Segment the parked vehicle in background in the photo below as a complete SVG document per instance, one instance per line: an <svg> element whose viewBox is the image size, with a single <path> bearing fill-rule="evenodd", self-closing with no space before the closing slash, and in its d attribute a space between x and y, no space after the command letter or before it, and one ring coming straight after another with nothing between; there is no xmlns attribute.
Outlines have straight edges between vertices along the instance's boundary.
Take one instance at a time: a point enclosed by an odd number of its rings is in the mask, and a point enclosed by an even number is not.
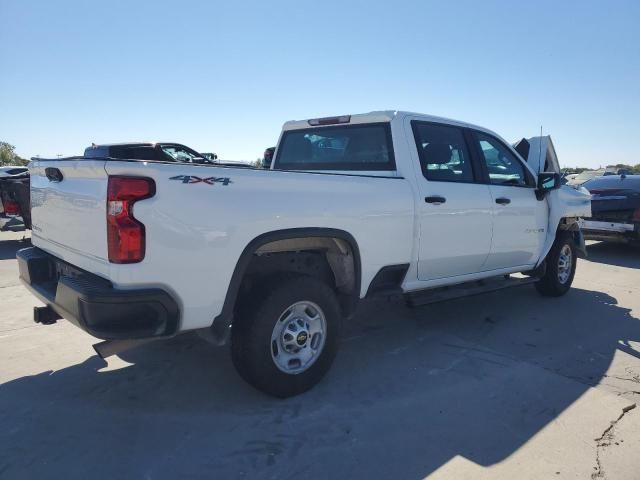
<svg viewBox="0 0 640 480"><path fill-rule="evenodd" d="M307 391L325 375L337 351L341 320L352 316L360 299L377 295L403 295L413 305L531 282L543 296L559 296L569 291L579 255L585 252L577 217L590 215L590 196L560 185L559 173L535 170L510 146L491 130L452 120L406 112L385 111L287 122L280 137L270 171L193 163L133 161L114 158L36 159L32 167L33 247L18 252L20 276L25 285L48 306L35 310L36 322L50 323L63 316L96 337L109 340L95 347L103 357L141 342L199 328L220 344L230 338L233 362L241 376L256 388L282 398ZM514 280L509 274L523 272L525 276ZM543 168L547 156L537 159Z"/></svg>
<svg viewBox="0 0 640 480"><path fill-rule="evenodd" d="M85 149L84 158L100 158L129 159L153 161L190 163L212 163L213 161L192 149L184 145L177 143L147 143L141 142L139 143L122 143L95 145L95 144Z"/></svg>
<svg viewBox="0 0 640 480"><path fill-rule="evenodd" d="M2 172L11 174L0 176L0 231L21 231L31 228L30 202L29 172L27 167L11 167Z"/></svg>
<svg viewBox="0 0 640 480"><path fill-rule="evenodd" d="M213 162L217 161L218 157L218 155L214 153L206 152L204 152L200 154L203 156L212 162Z"/></svg>
<svg viewBox="0 0 640 480"><path fill-rule="evenodd" d="M265 150L263 155L262 164L262 168L266 169L270 169L273 159L276 147L270 147L266 149Z"/></svg>
<svg viewBox="0 0 640 480"><path fill-rule="evenodd" d="M611 167L606 167L605 171L602 176L628 175L631 175L632 173L631 171L625 168Z"/></svg>
<svg viewBox="0 0 640 480"><path fill-rule="evenodd" d="M605 172L605 169L599 169L597 170L587 170L582 172L575 177L568 181L567 184L568 185L575 188L579 188L581 186L586 182L594 178L604 176Z"/></svg>
<svg viewBox="0 0 640 480"><path fill-rule="evenodd" d="M16 175L22 174L28 172L28 167L24 166L17 166L4 166L0 167L0 178L10 177Z"/></svg>
<svg viewBox="0 0 640 480"><path fill-rule="evenodd" d="M582 185L591 193L591 205L592 215L582 221L582 227L586 239L626 243L640 244L640 175L618 175L616 176L604 176L591 179Z"/></svg>

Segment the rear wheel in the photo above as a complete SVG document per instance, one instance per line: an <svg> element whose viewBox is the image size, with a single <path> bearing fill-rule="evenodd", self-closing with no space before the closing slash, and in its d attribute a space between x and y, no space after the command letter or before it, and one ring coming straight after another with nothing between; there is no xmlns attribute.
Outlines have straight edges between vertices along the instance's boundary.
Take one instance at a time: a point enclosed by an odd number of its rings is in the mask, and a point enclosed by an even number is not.
<svg viewBox="0 0 640 480"><path fill-rule="evenodd" d="M232 328L232 359L240 375L251 385L264 392L277 397L287 397L303 393L317 384L328 370L335 356L337 349L338 332L341 314L339 304L334 291L326 284L310 276L293 276L275 283L274 287L256 298L249 297L253 305L245 309L234 322Z"/></svg>
<svg viewBox="0 0 640 480"><path fill-rule="evenodd" d="M545 274L541 278L535 285L539 293L546 296L561 296L565 294L571 286L575 274L577 257L575 245L570 232L559 232L555 241L545 260L546 264Z"/></svg>

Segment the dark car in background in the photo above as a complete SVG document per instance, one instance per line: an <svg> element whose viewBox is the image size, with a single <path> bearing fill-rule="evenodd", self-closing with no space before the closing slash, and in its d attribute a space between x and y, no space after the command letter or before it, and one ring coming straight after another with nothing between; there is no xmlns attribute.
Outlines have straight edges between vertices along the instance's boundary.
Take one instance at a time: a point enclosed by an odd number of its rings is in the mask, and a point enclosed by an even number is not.
<svg viewBox="0 0 640 480"><path fill-rule="evenodd" d="M272 162L276 147L270 147L266 149L265 150L263 155L262 164L262 168L266 169L270 169L271 167Z"/></svg>
<svg viewBox="0 0 640 480"><path fill-rule="evenodd" d="M640 246L640 175L622 175L597 176L582 185L590 192L592 200L591 204L592 216L582 221L582 229L586 239L636 244Z"/></svg>
<svg viewBox="0 0 640 480"><path fill-rule="evenodd" d="M19 167L3 168L0 177L0 231L21 231L31 228L30 203L30 177L28 167Z"/></svg>

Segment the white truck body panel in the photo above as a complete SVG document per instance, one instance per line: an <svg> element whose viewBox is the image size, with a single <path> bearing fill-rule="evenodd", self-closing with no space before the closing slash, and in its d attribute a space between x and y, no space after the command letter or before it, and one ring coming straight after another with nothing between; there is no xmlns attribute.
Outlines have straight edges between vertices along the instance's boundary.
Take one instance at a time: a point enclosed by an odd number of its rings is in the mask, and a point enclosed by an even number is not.
<svg viewBox="0 0 640 480"><path fill-rule="evenodd" d="M221 312L234 270L243 251L254 238L269 232L298 228L326 228L342 230L353 236L359 249L361 264L360 297L364 297L375 274L388 265L410 264L402 286L404 292L529 269L541 262L551 246L560 218L590 215L590 198L572 189L551 191L544 200L536 200L533 188L476 184L428 182L421 172L410 123L414 119L472 128L498 137L487 129L437 117L401 112L376 112L351 116L351 123L390 122L396 166L395 171L315 172L262 170L204 165L134 161L81 160L36 161L32 169L33 245L76 266L110 280L117 289L159 287L170 293L178 303L181 315L179 331L208 327ZM106 218L107 175L128 175L150 177L156 182L156 196L134 204L134 216L146 227L146 254L142 263L114 264L107 261ZM184 183L174 177L228 177L230 184ZM45 176L45 167L57 167L64 176L63 182L50 182ZM443 205L425 204L426 195L446 195L449 200ZM310 127L306 120L285 123L284 131ZM496 205L495 198L508 193L513 202L509 205ZM535 176L532 167L524 165Z"/></svg>
<svg viewBox="0 0 640 480"><path fill-rule="evenodd" d="M413 199L406 183L398 179L312 174L301 172L277 172L236 168L143 162L102 161L102 171L109 175L133 175L154 178L158 193L155 197L134 204L134 215L146 228L146 253L144 262L124 265L110 264L106 261L105 185L93 195L102 197L92 202L81 216L62 216L67 204L76 201L75 193L65 191L63 204L53 206L49 217L66 219L65 228L51 226L44 218L44 212L36 218L46 226L47 235L34 235L33 244L79 267L109 279L118 288L160 287L173 293L182 313L181 331L209 326L221 310L233 271L244 248L256 237L267 232L291 228L333 228L352 233L359 247L362 266L361 296L365 295L370 281L382 266L406 262L411 255L412 238L398 236L398 232L413 232ZM180 175L230 177L230 185L186 184L169 178ZM73 163L67 165L56 163L64 174L86 170ZM46 182L35 170L36 186ZM88 191L95 186L89 179L85 185ZM90 225L92 232L85 232L83 225ZM69 232L74 232L74 241L68 240ZM94 217L93 223L89 223L89 215ZM68 242L74 247L60 246ZM78 253L84 247L86 255Z"/></svg>

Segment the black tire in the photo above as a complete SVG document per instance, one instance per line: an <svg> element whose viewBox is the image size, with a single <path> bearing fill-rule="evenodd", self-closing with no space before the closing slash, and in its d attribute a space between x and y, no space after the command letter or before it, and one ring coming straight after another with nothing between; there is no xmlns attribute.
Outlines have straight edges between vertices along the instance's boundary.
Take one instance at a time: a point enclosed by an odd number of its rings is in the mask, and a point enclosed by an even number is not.
<svg viewBox="0 0 640 480"><path fill-rule="evenodd" d="M577 253L574 241L570 232L560 231L557 235L556 239L545 260L546 264L545 272L539 281L535 283L535 287L540 294L544 296L558 297L564 295L570 288L575 275L577 259ZM571 253L571 264L569 274L565 281L561 281L560 268L560 259L562 251L566 252L567 247Z"/></svg>
<svg viewBox="0 0 640 480"><path fill-rule="evenodd" d="M233 363L242 378L257 389L272 396L283 398L300 394L310 389L319 382L331 366L337 352L341 311L336 294L327 284L313 277L300 275L296 275L277 279L267 291L247 298L252 304L239 309L239 313L232 326L231 339L231 350ZM272 356L272 334L283 313L293 304L304 301L311 302L320 308L325 319L326 329L323 346L318 352L312 364L304 371L293 374L282 371Z"/></svg>

